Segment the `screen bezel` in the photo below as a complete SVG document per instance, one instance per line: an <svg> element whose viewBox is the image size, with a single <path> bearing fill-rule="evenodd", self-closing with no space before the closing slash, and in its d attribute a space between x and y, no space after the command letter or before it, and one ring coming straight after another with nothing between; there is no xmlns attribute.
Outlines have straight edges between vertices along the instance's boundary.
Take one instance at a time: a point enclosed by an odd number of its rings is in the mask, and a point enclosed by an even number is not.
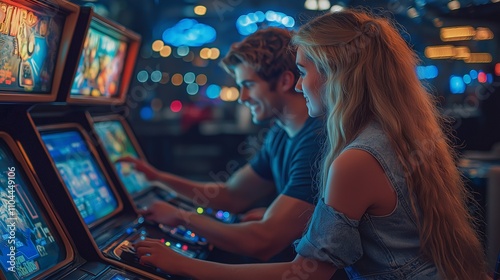
<svg viewBox="0 0 500 280"><path fill-rule="evenodd" d="M120 25L97 14L91 9L90 9L85 28L82 32L82 36L76 56L75 64L73 68L73 74L71 77L69 86L66 90L66 97L65 101L69 104L103 104L122 105L125 101L131 80L139 50L141 38L138 34ZM79 96L71 95L71 90L76 74L80 59L81 59L83 50L84 43L91 26L97 26L99 31L113 38L125 41L127 45L124 64L118 89L118 96L106 98L104 97L99 97Z"/></svg>
<svg viewBox="0 0 500 280"><path fill-rule="evenodd" d="M54 266L48 269L44 272L35 276L38 278L44 278L72 262L75 258L75 253L68 238L59 221L52 209L48 201L45 197L32 172L33 168L29 161L29 159L22 148L20 142L16 143L7 132L0 131L0 137L6 144L10 151L13 155L16 162L23 170L27 183L31 184L31 188L26 185L25 190L30 193L44 216L46 224L55 235L57 234L58 238L62 243L57 245L63 246L66 254L66 258Z"/></svg>
<svg viewBox="0 0 500 280"><path fill-rule="evenodd" d="M56 100L59 91L69 52L69 47L72 41L76 26L80 9L78 5L65 1L58 1L54 4L44 0L37 1L31 0L18 0L14 1L10 0L2 0L2 2L18 6L23 6L36 11L42 9L46 9L56 13L65 18L61 32L61 40L59 43L57 57L53 74L51 91L47 93L23 93L19 92L13 93L7 90L3 91L0 91L0 103L21 102L31 103L36 102L51 102Z"/></svg>
<svg viewBox="0 0 500 280"><path fill-rule="evenodd" d="M106 158L116 174L119 179L118 171L115 167L113 162L111 162L110 156L104 146L99 142L103 141L99 136L95 130L94 124L99 122L112 121L119 121L124 129L127 136L131 142L132 145L136 151L140 160L147 161L147 160L136 138L134 133L128 123L123 116L114 114L110 115L92 117L92 127L93 131L96 135L96 139L98 139L99 145L101 149L106 156ZM145 193L149 192L153 187L152 185L143 190L132 194L125 190L128 194L134 198L139 197Z"/></svg>
<svg viewBox="0 0 500 280"><path fill-rule="evenodd" d="M41 136L44 134L57 133L71 131L76 131L81 135L91 154L94 158L114 196L117 202L117 206L115 210L104 217L102 217L89 224L85 223L70 194L67 186L57 170L55 163L43 140L41 139L45 152L51 163L59 179L62 184L67 195L71 200L75 211L78 212L81 222L91 230L97 226L117 215L123 210L123 203L103 164L88 134L79 123L63 123L61 124L49 125L37 127L38 130Z"/></svg>

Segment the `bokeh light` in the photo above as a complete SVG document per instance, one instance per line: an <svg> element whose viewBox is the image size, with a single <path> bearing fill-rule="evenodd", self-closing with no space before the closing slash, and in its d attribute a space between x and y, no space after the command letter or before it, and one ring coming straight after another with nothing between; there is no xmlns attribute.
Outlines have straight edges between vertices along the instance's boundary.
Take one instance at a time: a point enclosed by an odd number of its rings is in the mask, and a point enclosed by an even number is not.
<svg viewBox="0 0 500 280"><path fill-rule="evenodd" d="M207 82L207 76L204 74L199 74L196 78L196 83L201 86L205 85Z"/></svg>
<svg viewBox="0 0 500 280"><path fill-rule="evenodd" d="M170 104L170 108L172 112L179 112L181 111L183 106L181 101L177 100L175 100Z"/></svg>
<svg viewBox="0 0 500 280"><path fill-rule="evenodd" d="M181 74L177 73L172 76L171 81L173 85L178 86L182 84L183 80L183 76Z"/></svg>

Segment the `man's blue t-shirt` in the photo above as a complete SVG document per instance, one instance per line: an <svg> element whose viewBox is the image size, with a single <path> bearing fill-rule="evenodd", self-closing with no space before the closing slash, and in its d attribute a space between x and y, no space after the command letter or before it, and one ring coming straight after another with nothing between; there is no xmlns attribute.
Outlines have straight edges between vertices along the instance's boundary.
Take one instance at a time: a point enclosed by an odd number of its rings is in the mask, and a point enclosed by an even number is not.
<svg viewBox="0 0 500 280"><path fill-rule="evenodd" d="M324 138L324 125L321 118L313 118L309 117L306 121L303 127L294 137L290 138L286 132L279 125L274 125L270 130L266 136L263 146L258 154L250 160L250 164L253 169L258 175L267 180L274 181L277 195L282 194L313 204L316 193L316 188L313 188L317 173L319 172L317 161L320 159L319 154Z"/></svg>

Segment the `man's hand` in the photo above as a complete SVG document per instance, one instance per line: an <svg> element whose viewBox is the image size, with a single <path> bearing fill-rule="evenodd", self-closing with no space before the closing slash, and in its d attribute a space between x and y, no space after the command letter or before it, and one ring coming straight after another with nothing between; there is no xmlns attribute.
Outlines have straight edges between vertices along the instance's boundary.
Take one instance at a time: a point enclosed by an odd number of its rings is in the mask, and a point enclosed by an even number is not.
<svg viewBox="0 0 500 280"><path fill-rule="evenodd" d="M138 171L143 173L149 181L153 181L158 180L159 177L161 172L152 166L148 163L142 160L128 156L124 157L123 157L116 160L116 163L130 163L134 165L134 169Z"/></svg>
<svg viewBox="0 0 500 280"><path fill-rule="evenodd" d="M166 202L161 201L157 201L151 205L148 209L144 210L139 210L139 214L144 216L145 219L161 224L173 227L177 226L181 224L189 224L189 215L190 213L177 208L170 204Z"/></svg>

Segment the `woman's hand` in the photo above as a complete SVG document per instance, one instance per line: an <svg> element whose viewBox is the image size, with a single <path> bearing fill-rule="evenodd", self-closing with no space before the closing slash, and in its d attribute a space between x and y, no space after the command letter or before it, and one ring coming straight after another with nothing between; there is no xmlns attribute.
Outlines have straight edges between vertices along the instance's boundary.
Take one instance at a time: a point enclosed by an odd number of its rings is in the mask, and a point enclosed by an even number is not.
<svg viewBox="0 0 500 280"><path fill-rule="evenodd" d="M184 263L188 265L191 260L189 258L185 257L180 254L175 252L169 248L162 242L159 240L149 239L134 244L137 256L138 257L142 265L151 265L156 267L170 274L178 275L183 273L180 267L185 267Z"/></svg>

